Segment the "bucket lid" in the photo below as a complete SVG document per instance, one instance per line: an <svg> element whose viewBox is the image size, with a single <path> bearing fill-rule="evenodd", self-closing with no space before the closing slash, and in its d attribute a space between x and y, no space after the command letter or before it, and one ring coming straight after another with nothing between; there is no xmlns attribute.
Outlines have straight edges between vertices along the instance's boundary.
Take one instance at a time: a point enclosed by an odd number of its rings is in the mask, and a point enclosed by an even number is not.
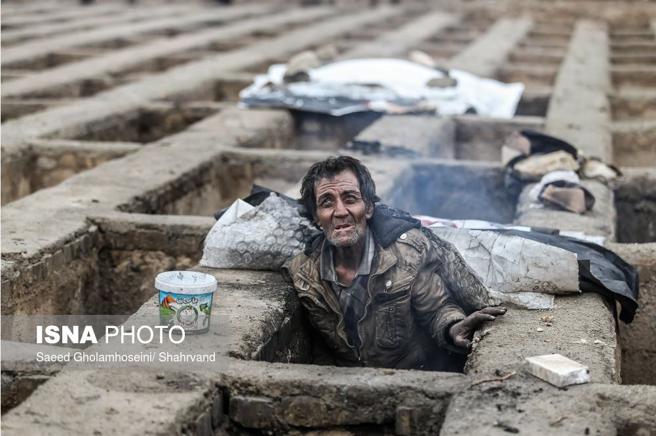
<svg viewBox="0 0 656 436"><path fill-rule="evenodd" d="M201 294L215 292L217 288L217 282L215 277L211 275L195 271L167 271L157 275L155 282L156 289L167 292L172 292L182 294Z"/></svg>

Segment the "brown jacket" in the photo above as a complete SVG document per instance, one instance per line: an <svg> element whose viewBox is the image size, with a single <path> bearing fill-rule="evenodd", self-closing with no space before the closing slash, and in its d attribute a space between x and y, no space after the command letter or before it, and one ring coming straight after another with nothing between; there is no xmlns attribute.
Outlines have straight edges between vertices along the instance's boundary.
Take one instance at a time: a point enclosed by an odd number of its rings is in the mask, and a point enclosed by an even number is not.
<svg viewBox="0 0 656 436"><path fill-rule="evenodd" d="M382 367L445 370L449 370L447 349L454 349L448 336L449 326L465 317L463 311L452 302L441 278L436 272L441 261L433 244L415 225L410 226L402 225L371 226L376 244L376 248L367 289L369 297L364 316L357 326L362 343L360 350L355 350L348 345L343 316L337 297L329 284L320 278L320 251L322 236L311 252L297 256L287 268L301 302L307 312L310 322L332 351L337 363L343 365L361 365Z"/></svg>

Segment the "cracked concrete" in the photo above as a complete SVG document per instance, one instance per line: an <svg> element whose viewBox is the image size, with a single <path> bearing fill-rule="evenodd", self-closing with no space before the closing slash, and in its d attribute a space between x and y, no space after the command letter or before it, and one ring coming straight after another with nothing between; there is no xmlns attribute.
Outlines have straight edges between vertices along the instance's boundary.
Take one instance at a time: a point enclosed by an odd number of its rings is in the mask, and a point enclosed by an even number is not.
<svg viewBox="0 0 656 436"><path fill-rule="evenodd" d="M184 350L215 353L215 363L101 368L33 364L34 345L24 344L20 355L3 361L3 432L10 434L505 434L648 434L656 432L654 331L653 162L650 158L653 116L650 100L656 86L652 74L655 8L598 2L556 2L548 6L507 1L494 5L482 3L427 5L413 2L375 8L358 5L303 8L263 4L232 6L219 10L200 4L151 6L152 16L116 4L79 8L54 3L3 5L3 108L2 316L29 314L130 314L125 326L158 318L152 286L154 275L163 269L196 268L202 241L218 209L247 194L254 182L297 196L300 179L312 162L336 153L356 154L370 167L383 200L414 212L453 218L476 218L577 230L609 237L609 247L641 270L642 305L633 324L617 326L614 305L594 293L556 298L556 308L541 312L513 309L493 324L470 354L464 374L335 367L314 364L307 327L292 288L275 272L205 270L219 279L209 334L187 338ZM527 91L513 120L495 120L472 115L436 120L423 116L356 116L339 119L273 110L235 109L236 92L270 64L326 43L334 43L340 57L402 55L410 49L424 49L440 62L497 79L526 81ZM625 177L614 187L587 181L598 203L586 216L528 207L523 193L518 199L505 191L499 149L508 132L520 128L536 129L568 139L582 150L624 166ZM524 357L557 351L591 367L591 384L559 390L525 373ZM380 142L384 153L365 155L342 147L351 139ZM86 348L86 352L109 352L122 347L114 341ZM168 348L137 345L132 352L165 352ZM3 334L3 354L13 346ZM554 317L547 327L542 317Z"/></svg>

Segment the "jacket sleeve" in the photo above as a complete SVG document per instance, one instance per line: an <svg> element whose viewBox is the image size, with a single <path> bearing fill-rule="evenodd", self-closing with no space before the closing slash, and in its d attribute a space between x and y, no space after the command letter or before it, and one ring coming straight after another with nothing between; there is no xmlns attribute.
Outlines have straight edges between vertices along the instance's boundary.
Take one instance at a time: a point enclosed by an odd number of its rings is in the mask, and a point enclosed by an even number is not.
<svg viewBox="0 0 656 436"><path fill-rule="evenodd" d="M417 321L430 335L436 341L440 347L461 352L462 350L454 346L449 335L449 328L455 323L465 318L465 312L451 299L443 281L437 272L439 268L441 260L431 242L425 238L426 248L423 253L422 261L417 271L417 276L412 286L412 303Z"/></svg>

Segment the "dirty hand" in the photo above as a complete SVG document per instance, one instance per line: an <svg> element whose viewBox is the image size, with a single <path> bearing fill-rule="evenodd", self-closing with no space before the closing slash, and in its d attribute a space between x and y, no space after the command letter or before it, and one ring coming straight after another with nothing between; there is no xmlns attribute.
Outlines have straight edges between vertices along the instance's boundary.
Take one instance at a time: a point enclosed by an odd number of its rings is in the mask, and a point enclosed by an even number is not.
<svg viewBox="0 0 656 436"><path fill-rule="evenodd" d="M452 325L449 330L449 333L455 346L467 349L471 347L471 339L474 333L483 322L495 320L496 316L502 315L506 313L506 307L487 307L472 313L464 319Z"/></svg>

